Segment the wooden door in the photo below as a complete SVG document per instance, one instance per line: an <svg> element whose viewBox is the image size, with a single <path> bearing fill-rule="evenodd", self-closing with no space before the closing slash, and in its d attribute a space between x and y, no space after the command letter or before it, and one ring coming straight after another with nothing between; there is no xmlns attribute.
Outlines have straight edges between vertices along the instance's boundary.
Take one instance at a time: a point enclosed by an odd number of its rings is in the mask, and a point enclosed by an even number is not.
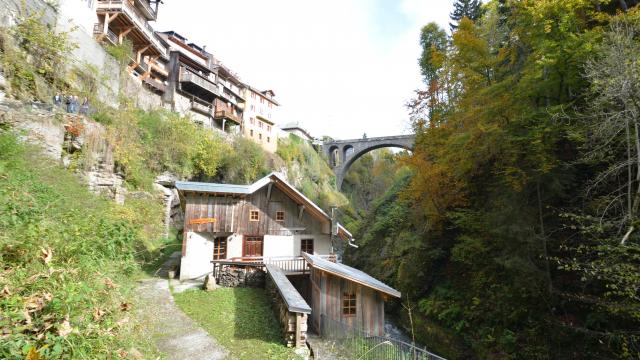
<svg viewBox="0 0 640 360"><path fill-rule="evenodd" d="M244 238L243 253L243 257L261 257L263 254L263 236L245 236Z"/></svg>

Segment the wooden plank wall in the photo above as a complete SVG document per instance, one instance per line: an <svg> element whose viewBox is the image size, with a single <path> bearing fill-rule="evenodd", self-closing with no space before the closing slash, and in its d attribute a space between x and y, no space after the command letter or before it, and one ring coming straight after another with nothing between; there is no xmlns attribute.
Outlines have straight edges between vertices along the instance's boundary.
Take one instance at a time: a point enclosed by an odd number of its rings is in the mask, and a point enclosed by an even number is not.
<svg viewBox="0 0 640 360"><path fill-rule="evenodd" d="M223 233L235 233L249 235L292 235L288 229L293 228L305 228L304 234L322 234L326 232L322 221L304 212L302 218L299 220L299 206L274 185L271 191L271 199L267 200L268 186L246 197L232 196L219 196L214 194L200 193L186 193L185 220L185 231ZM216 222L205 224L190 224L189 220L214 217ZM250 210L259 210L259 221L250 221ZM277 211L285 211L285 219L282 223L275 220Z"/></svg>
<svg viewBox="0 0 640 360"><path fill-rule="evenodd" d="M312 314L314 325L319 325L321 315L355 328L360 329L372 335L384 336L384 300L380 292L353 282L321 271L316 269L312 269L311 282L312 280ZM342 314L342 298L343 292L355 292L357 307L355 316L346 316ZM320 276L314 276L312 272L321 272ZM319 279L320 283L316 283Z"/></svg>

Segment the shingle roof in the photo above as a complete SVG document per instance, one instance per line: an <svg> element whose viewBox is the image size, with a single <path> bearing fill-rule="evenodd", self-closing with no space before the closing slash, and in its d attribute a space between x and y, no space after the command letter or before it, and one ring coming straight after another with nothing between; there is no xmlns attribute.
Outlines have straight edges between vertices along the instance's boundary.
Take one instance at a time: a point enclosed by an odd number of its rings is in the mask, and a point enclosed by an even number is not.
<svg viewBox="0 0 640 360"><path fill-rule="evenodd" d="M362 271L340 263L335 263L324 259L318 256L312 255L307 253L303 253L303 256L312 267L317 268L335 275L358 283L389 295L400 298L401 297L401 293L380 281L374 278Z"/></svg>

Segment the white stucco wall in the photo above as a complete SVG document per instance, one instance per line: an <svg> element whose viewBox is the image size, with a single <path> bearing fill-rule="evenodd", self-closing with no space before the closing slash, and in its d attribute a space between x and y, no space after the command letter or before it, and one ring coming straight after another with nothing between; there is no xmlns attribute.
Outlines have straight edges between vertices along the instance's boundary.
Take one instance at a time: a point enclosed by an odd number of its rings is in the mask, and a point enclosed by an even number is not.
<svg viewBox="0 0 640 360"><path fill-rule="evenodd" d="M212 271L213 247L214 249L213 236L212 234L189 232L188 231L186 241L186 252L181 260L180 275L180 280L184 280L201 278Z"/></svg>
<svg viewBox="0 0 640 360"><path fill-rule="evenodd" d="M243 237L240 235L235 234L233 235L228 237L227 240L227 258L240 257L242 257L242 255Z"/></svg>
<svg viewBox="0 0 640 360"><path fill-rule="evenodd" d="M295 251L295 236L283 236L265 235L264 238L264 242L263 257L299 256L299 249L297 254ZM298 249L300 247L298 243Z"/></svg>
<svg viewBox="0 0 640 360"><path fill-rule="evenodd" d="M190 232L188 232L186 242L186 254L181 258L180 276L180 280L196 279L201 278L211 272L214 246L214 234ZM301 239L314 238L314 253L317 255L327 255L331 253L331 245L330 236L320 234L308 235L283 236L268 235L264 236L264 240L263 257L291 257L300 256L301 246ZM242 257L243 241L243 235L235 234L227 237L227 258Z"/></svg>

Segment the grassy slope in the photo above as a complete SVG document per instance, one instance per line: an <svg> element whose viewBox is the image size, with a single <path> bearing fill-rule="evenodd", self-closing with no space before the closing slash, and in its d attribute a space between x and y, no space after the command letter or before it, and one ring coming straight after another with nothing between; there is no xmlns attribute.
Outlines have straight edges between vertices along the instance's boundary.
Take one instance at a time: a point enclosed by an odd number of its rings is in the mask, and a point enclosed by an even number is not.
<svg viewBox="0 0 640 360"><path fill-rule="evenodd" d="M77 178L50 160L39 156L39 150L19 144L14 136L0 131L0 265L0 359L24 358L29 351L38 350L41 356L48 358L111 358L140 351L147 357L152 357L152 347L137 329L129 305L135 306L131 294L138 265L135 260L135 252L144 250L140 236L142 225L137 225L126 215L133 210L118 206L107 200L90 194Z"/></svg>
<svg viewBox="0 0 640 360"><path fill-rule="evenodd" d="M272 311L270 303L263 289L245 288L220 288L213 292L195 291L189 291L174 295L177 305L188 315L195 320L235 357L248 360L259 359L290 359L293 355L293 350L284 346L280 327Z"/></svg>

